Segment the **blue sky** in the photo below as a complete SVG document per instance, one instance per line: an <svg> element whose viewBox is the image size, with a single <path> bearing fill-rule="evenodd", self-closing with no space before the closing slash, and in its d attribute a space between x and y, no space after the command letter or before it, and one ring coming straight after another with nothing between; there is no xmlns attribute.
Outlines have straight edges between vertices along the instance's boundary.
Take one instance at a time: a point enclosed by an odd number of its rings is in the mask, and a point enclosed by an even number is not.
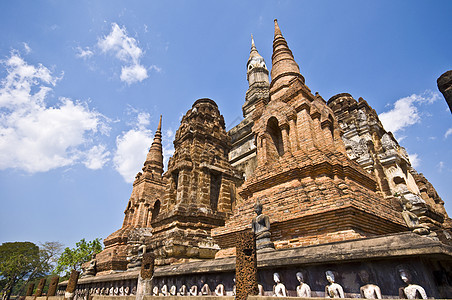
<svg viewBox="0 0 452 300"><path fill-rule="evenodd" d="M362 97L381 115L386 127L391 130L407 150L415 167L431 181L446 204L446 208L452 215L452 116L436 86L436 80L443 72L452 69L452 17L452 1L155 1L1 1L0 6L0 150L0 241L59 241L70 247L82 238L104 238L122 226L124 211L132 189L131 181L141 168L158 122L159 115L163 113L164 153L166 161L173 151L172 141L182 116L198 98L207 97L216 101L229 129L242 120L241 108L247 88L245 65L250 51L250 34L254 35L257 48L269 66L271 62L274 18L278 18L280 26L311 91L320 93L326 100L337 93L348 92L356 99Z"/></svg>

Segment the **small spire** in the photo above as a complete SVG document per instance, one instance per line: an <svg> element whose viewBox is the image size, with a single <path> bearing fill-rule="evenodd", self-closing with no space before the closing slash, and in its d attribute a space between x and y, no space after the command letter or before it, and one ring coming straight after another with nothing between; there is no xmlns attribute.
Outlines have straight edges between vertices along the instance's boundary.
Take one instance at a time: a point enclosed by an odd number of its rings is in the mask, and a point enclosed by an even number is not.
<svg viewBox="0 0 452 300"><path fill-rule="evenodd" d="M274 94L277 91L281 88L287 85L290 80L295 77L299 77L304 84L304 79L300 72L298 64L295 61L292 53L288 46L286 41L281 32L280 28L276 18L274 21L275 30L274 31L275 34L273 42L272 67L271 72L271 76L270 95Z"/></svg>
<svg viewBox="0 0 452 300"><path fill-rule="evenodd" d="M252 48L253 49L257 48L255 46L254 37L253 39L253 34L251 34Z"/></svg>
<svg viewBox="0 0 452 300"><path fill-rule="evenodd" d="M154 139L152 144L147 155L146 160L144 164L145 166L149 166L151 170L155 172L161 176L163 172L163 162L162 139L161 129L162 123L162 115L161 115L157 129L155 133Z"/></svg>
<svg viewBox="0 0 452 300"><path fill-rule="evenodd" d="M159 123L158 126L157 131L160 131L161 133L162 116L163 115L160 115Z"/></svg>
<svg viewBox="0 0 452 300"><path fill-rule="evenodd" d="M274 35L275 39L278 35L282 36L282 34L278 24L277 19L274 19L275 30L274 31Z"/></svg>

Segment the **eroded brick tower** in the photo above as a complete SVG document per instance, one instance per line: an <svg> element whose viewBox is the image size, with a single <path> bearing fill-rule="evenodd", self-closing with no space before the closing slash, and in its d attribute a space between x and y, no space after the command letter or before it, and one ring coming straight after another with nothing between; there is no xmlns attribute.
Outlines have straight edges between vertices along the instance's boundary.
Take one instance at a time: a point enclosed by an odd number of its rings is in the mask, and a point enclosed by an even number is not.
<svg viewBox="0 0 452 300"><path fill-rule="evenodd" d="M163 171L162 136L161 131L162 117L160 117L158 127L155 133L155 137L147 155L142 171L136 175L133 185L133 189L125 211L125 215L122 227L110 235L104 240L105 248L102 252L97 255L98 264L97 266L98 272L114 270L127 270L127 256L134 255L140 239L151 235L151 220L158 213L159 205L164 194L165 186L162 175Z"/></svg>
<svg viewBox="0 0 452 300"><path fill-rule="evenodd" d="M299 246L366 237L396 232L406 229L399 213L391 200L378 195L375 177L367 172L358 164L347 157L344 143L341 138L342 132L333 113L321 96L312 94L299 70L299 69L275 19L270 91L270 100L267 105L263 102L257 103L253 116L254 123L252 130L255 136L257 151L257 168L238 190L240 196L233 214L224 227L213 230L213 235L222 248L232 247L235 233L247 229L254 214L253 207L258 200L264 205L264 213L268 215L272 223L272 238L277 248Z"/></svg>
<svg viewBox="0 0 452 300"><path fill-rule="evenodd" d="M234 169L228 161L228 153L231 147L230 138L226 133L224 120L215 102L209 99L198 99L192 107L181 120L181 124L176 133L174 144L175 151L168 164L168 170L163 177L167 183L165 195L159 206L159 210L152 219L152 236L149 242L150 247L157 257L156 264L166 264L192 258L213 258L219 248L210 235L211 229L222 225L230 214L235 192L235 182L241 179L236 174Z"/></svg>

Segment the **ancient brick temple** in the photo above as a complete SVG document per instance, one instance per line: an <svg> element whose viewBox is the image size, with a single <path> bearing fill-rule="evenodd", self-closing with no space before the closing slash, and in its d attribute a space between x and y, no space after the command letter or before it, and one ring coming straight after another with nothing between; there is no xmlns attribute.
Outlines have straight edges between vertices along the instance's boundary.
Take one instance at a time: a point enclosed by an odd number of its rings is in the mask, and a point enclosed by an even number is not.
<svg viewBox="0 0 452 300"><path fill-rule="evenodd" d="M228 295L234 294L235 248L237 237L249 235L257 201L262 204L265 220L270 220L271 226L266 232L275 246L257 254L259 292L272 296L272 273L277 271L288 288L288 296L295 296L297 284L295 273L302 268L315 296L325 297L325 270L334 269L347 297L359 297L359 270L369 272L387 297L398 295L401 279L396 270L400 264L405 264L404 270L411 269L411 279L425 286L428 295L435 297L452 297L452 222L444 208L444 203L428 180L411 166L407 152L398 143L392 134L384 129L374 109L362 98L356 100L348 93L337 94L326 101L317 93L313 94L306 84L292 53L275 19L275 27L270 82L268 69L252 38L250 55L245 67L249 85L242 108L244 119L227 133L224 120L215 102L209 99L198 99L183 117L174 141L175 151L164 174L161 138L161 118L142 171L135 177L132 194L127 204L123 226L104 240L105 250L97 255L97 275L80 280L80 291L88 289L95 294L133 295L143 254L151 251L156 265L153 282L159 296L170 290L193 287L208 296L216 286Z"/></svg>
<svg viewBox="0 0 452 300"><path fill-rule="evenodd" d="M152 231L152 236L149 240L150 247L157 257L156 263L168 263L185 258L214 258L219 247L212 238L210 233L212 229L222 225L230 215L235 198L235 187L240 178L229 162L227 156L231 146L230 138L225 130L224 120L215 102L209 99L198 99L182 119L180 128L177 130L174 142L175 152L168 162L168 170L163 177L167 184L165 193L160 205L160 210L151 221Z"/></svg>
<svg viewBox="0 0 452 300"><path fill-rule="evenodd" d="M137 173L133 186L133 190L125 211L125 216L122 228L114 232L104 240L105 248L102 252L97 255L97 269L100 273L104 272L108 273L114 270L126 270L128 262L127 258L137 255L137 249L144 238L151 235L151 220L157 216L160 208L160 202L163 197L165 189L165 184L162 177L163 171L163 163L161 125L162 119L161 116L155 135L154 140L147 155L142 172Z"/></svg>

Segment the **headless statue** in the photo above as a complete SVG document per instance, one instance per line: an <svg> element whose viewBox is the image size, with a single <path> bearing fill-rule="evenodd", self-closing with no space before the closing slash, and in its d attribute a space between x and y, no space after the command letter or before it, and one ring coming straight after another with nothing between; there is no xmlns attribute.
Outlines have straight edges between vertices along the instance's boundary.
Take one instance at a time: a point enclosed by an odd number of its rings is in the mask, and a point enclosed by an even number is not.
<svg viewBox="0 0 452 300"><path fill-rule="evenodd" d="M258 296L264 296L264 290L262 285L260 284L258 284Z"/></svg>
<svg viewBox="0 0 452 300"><path fill-rule="evenodd" d="M193 285L190 289L190 295L193 296L198 296L198 287L197 285Z"/></svg>
<svg viewBox="0 0 452 300"><path fill-rule="evenodd" d="M236 280L234 276L233 281L233 290L232 293L233 291L233 296L236 296Z"/></svg>
<svg viewBox="0 0 452 300"><path fill-rule="evenodd" d="M273 276L274 282L276 283L273 288L273 291L274 295L272 296L281 297L287 297L287 291L284 284L282 283L281 282L281 278L279 274L278 273L274 273Z"/></svg>
<svg viewBox="0 0 452 300"><path fill-rule="evenodd" d="M225 296L225 290L224 285L220 283L220 284L217 285L214 292L216 296Z"/></svg>
<svg viewBox="0 0 452 300"><path fill-rule="evenodd" d="M153 291L153 296L158 296L159 294L159 290L158 286L154 286Z"/></svg>
<svg viewBox="0 0 452 300"><path fill-rule="evenodd" d="M407 286L399 289L399 296L400 298L409 299L427 299L427 296L425 290L420 285L412 284L411 281L411 276L407 269L402 268L398 269L399 275L402 280Z"/></svg>
<svg viewBox="0 0 452 300"><path fill-rule="evenodd" d="M274 249L274 244L270 240L271 235L270 228L270 221L267 215L262 214L262 204L258 201L255 205L255 209L256 217L252 221L252 229L256 237L256 249L258 250L265 249L269 250Z"/></svg>
<svg viewBox="0 0 452 300"><path fill-rule="evenodd" d="M300 285L298 285L296 289L297 295L297 297L308 298L312 297L311 296L311 290L309 285L304 282L304 277L302 272L297 272L296 275L297 280L299 281Z"/></svg>
<svg viewBox="0 0 452 300"><path fill-rule="evenodd" d="M177 287L174 285L172 285L169 292L171 296L175 296L177 293Z"/></svg>
<svg viewBox="0 0 452 300"><path fill-rule="evenodd" d="M184 296L188 295L188 293L186 285L182 285L179 290L179 294L180 296Z"/></svg>
<svg viewBox="0 0 452 300"><path fill-rule="evenodd" d="M166 284L164 284L161 289L161 294L164 296L168 296L168 288Z"/></svg>
<svg viewBox="0 0 452 300"><path fill-rule="evenodd" d="M358 274L361 280L361 281L364 285L360 287L360 290L361 298L370 299L382 299L381 292L380 288L376 285L375 284L371 284L369 280L369 275L367 271L365 270L361 270Z"/></svg>
<svg viewBox="0 0 452 300"><path fill-rule="evenodd" d="M335 283L335 277L332 271L328 271L324 274L326 274L326 278L329 283L325 286L325 297L328 298L344 298L344 294L343 289L340 284Z"/></svg>

